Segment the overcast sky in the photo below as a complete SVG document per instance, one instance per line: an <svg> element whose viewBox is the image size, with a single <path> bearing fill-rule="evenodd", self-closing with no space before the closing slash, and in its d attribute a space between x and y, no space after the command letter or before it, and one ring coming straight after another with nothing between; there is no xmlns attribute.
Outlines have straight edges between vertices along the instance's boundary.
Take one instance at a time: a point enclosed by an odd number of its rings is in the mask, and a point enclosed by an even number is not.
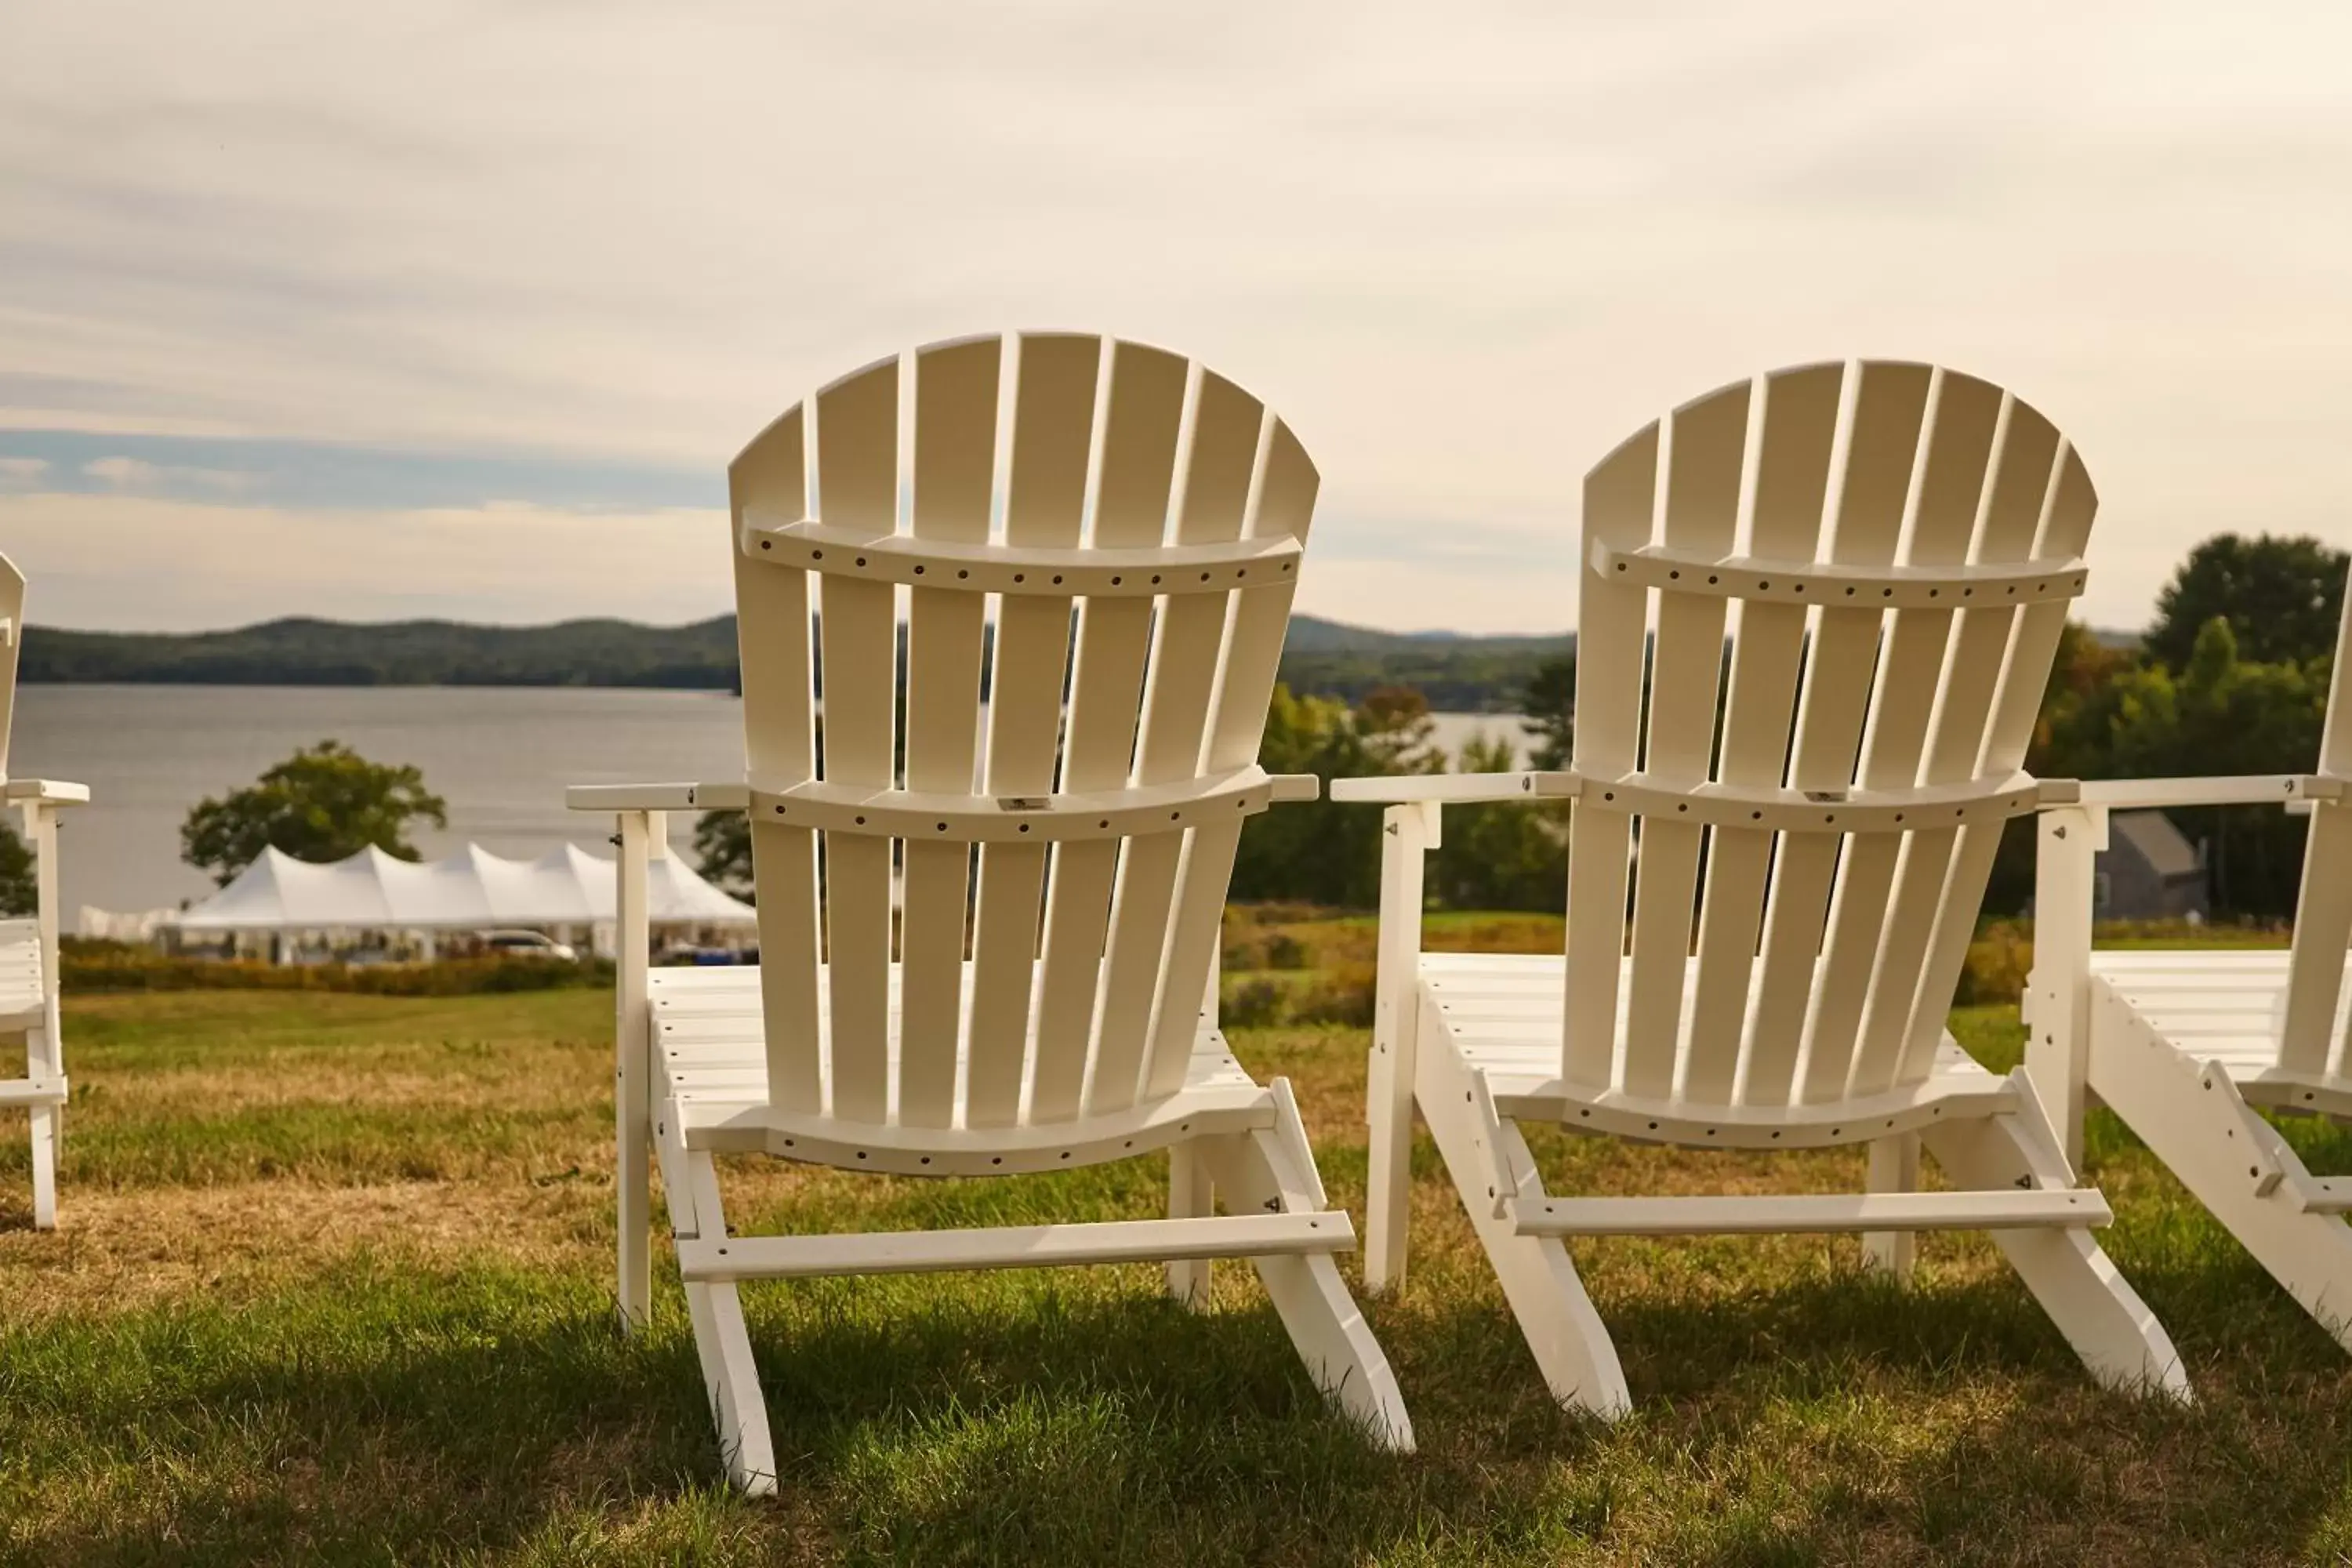
<svg viewBox="0 0 2352 1568"><path fill-rule="evenodd" d="M2225 527L2352 537L2352 5L2190 3L1679 5L1092 5L258 4L16 0L0 7L0 545L34 576L33 620L99 628L207 628L292 613L540 621L595 613L676 622L727 608L722 467L745 439L812 385L900 346L996 327L1094 327L1185 349L1269 399L1298 429L1326 477L1301 608L1385 627L1551 631L1571 624L1578 478L1622 435L1694 393L1777 363L1869 353L1937 360L2011 385L2075 438L2105 498L2086 616L2130 627L2188 546Z"/></svg>

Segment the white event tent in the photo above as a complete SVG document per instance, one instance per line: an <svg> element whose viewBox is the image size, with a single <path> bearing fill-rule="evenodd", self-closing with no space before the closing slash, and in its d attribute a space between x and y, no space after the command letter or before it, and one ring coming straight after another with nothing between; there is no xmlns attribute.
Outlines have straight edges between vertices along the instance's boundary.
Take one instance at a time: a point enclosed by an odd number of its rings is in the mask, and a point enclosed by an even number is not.
<svg viewBox="0 0 2352 1568"><path fill-rule="evenodd" d="M617 917L615 864L568 844L531 861L508 859L472 845L442 861L405 862L373 847L335 863L309 864L271 847L215 895L181 912L172 923L184 932L282 932L367 930L436 931L609 924ZM757 921L754 908L723 893L672 853L651 861L648 883L649 915L656 924L703 926L751 925Z"/></svg>

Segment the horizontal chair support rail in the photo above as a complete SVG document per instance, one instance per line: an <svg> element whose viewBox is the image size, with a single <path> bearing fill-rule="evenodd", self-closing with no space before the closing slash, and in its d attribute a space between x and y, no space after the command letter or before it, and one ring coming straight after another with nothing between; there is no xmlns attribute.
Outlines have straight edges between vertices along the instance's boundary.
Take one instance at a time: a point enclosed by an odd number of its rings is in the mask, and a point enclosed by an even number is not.
<svg viewBox="0 0 2352 1568"><path fill-rule="evenodd" d="M777 565L908 585L1020 595L1152 596L1277 586L1295 581L1303 547L1290 536L1244 539L1220 543L1132 548L1057 548L955 542L896 534L879 536L804 519L786 525L755 525L744 531L758 560Z"/></svg>
<svg viewBox="0 0 2352 1568"><path fill-rule="evenodd" d="M2289 804L2299 801L2340 800L2346 795L2346 781L2317 774L2266 774L2136 780L2084 781L2079 784L2079 805L2114 810L2243 805Z"/></svg>
<svg viewBox="0 0 2352 1568"><path fill-rule="evenodd" d="M1335 801L1384 803L1573 799L1587 806L1703 825L1761 828L1780 832L1885 832L2001 820L2073 800L2078 785L2069 780L2039 780L2020 772L2005 779L1900 791L1822 791L1661 783L1639 773L1604 781L1565 771L1335 780L1330 793Z"/></svg>
<svg viewBox="0 0 2352 1568"><path fill-rule="evenodd" d="M1507 1209L1517 1233L1524 1236L1677 1235L1819 1233L2105 1226L2113 1214L2096 1189L2057 1189L1820 1194L1512 1200Z"/></svg>
<svg viewBox="0 0 2352 1568"><path fill-rule="evenodd" d="M675 1118L681 1144L687 1148L724 1152L765 1152L782 1158L844 1168L922 1175L1005 1175L1069 1168L1139 1155L1189 1138L1259 1131L1276 1126L1278 1102L1271 1091L1253 1084L1200 1089L1105 1115L994 1127L932 1128L857 1123L813 1113L790 1111L730 1094L682 1092L666 1113Z"/></svg>
<svg viewBox="0 0 2352 1568"><path fill-rule="evenodd" d="M67 1104L69 1098L68 1081L61 1077L46 1079L0 1080L0 1106L16 1106L23 1107Z"/></svg>
<svg viewBox="0 0 2352 1568"><path fill-rule="evenodd" d="M88 786L80 784L42 779L14 779L0 782L0 799L14 803L34 803L61 805L83 805L89 803L90 795Z"/></svg>
<svg viewBox="0 0 2352 1568"><path fill-rule="evenodd" d="M688 1281L710 1282L740 1279L1101 1265L1343 1252L1354 1247L1354 1229L1345 1211L1088 1223L986 1229L680 1240L677 1243L682 1273Z"/></svg>
<svg viewBox="0 0 2352 1568"><path fill-rule="evenodd" d="M772 791L738 783L574 786L565 793L570 809L610 812L643 810L750 810L761 820L829 831L913 839L943 838L973 842L1043 842L1110 838L1197 826L1217 818L1255 815L1274 804L1314 800L1320 785L1314 774L1267 774L1255 764L1228 773L1170 784L1077 794L1013 796L881 790L815 780Z"/></svg>
<svg viewBox="0 0 2352 1568"><path fill-rule="evenodd" d="M1591 558L1592 570L1617 582L1665 591L1757 600L1880 608L1931 608L1998 607L2080 596L2086 578L2085 563L2079 559L1998 565L1883 566L1725 556L1653 545L1628 551L1596 542Z"/></svg>

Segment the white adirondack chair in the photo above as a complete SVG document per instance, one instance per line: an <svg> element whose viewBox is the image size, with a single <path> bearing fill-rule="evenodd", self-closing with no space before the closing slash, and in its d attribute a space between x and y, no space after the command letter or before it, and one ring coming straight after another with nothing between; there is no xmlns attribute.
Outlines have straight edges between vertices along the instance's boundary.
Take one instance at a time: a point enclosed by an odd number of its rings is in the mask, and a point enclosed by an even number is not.
<svg viewBox="0 0 2352 1568"><path fill-rule="evenodd" d="M1562 1244L1567 1236L1863 1231L1869 1260L1907 1276L1914 1231L1986 1228L2100 1380L2186 1394L2172 1344L2088 1234L2111 1216L2097 1192L2078 1186L2024 1074L1991 1075L1957 1047L1944 1024L2003 822L2069 790L2019 772L2095 505L2084 466L2042 416L1988 383L1923 364L1799 366L1719 388L1639 431L1586 477L1573 767L1567 772L1338 782L1335 798L1387 803L1365 1272L1374 1289L1403 1279L1412 1106L1418 1101L1555 1397L1607 1416L1629 1407L1622 1366ZM1565 956L1421 953L1422 865L1446 800L1572 800ZM1531 1121L1645 1142L1760 1150L1870 1143L1868 1192L1842 1195L1597 1196L1548 1192L1520 1130ZM1959 1191L1916 1191L1923 1142Z"/></svg>
<svg viewBox="0 0 2352 1568"><path fill-rule="evenodd" d="M37 915L30 919L0 920L0 1036L21 1036L27 1061L25 1077L0 1080L0 1106L23 1106L29 1111L34 1222L37 1228L54 1228L56 1222L56 1164L68 1089L63 1059L58 980L58 807L88 802L86 787L47 780L12 779L7 773L7 756L24 624L26 578L5 555L0 555L0 799L17 808L26 842L36 858Z"/></svg>
<svg viewBox="0 0 2352 1568"><path fill-rule="evenodd" d="M2352 600L2347 601L2316 773L2084 783L2079 801L2041 813L2033 965L2023 1006L2030 1030L2027 1064L2072 1152L2079 1152L2085 1106L2102 1102L2116 1111L2293 1296L2340 1342L2352 1350L2352 1232L2342 1217L2352 1206L2352 1176L2315 1176L2259 1110L2352 1119L2352 1063L2347 1063L2346 946L2352 938L2352 682L2340 679L2352 642ZM2107 814L2117 809L2274 804L2312 815L2290 951L2095 951L2092 941L2096 851L2105 846Z"/></svg>
<svg viewBox="0 0 2352 1568"><path fill-rule="evenodd" d="M1250 1257L1311 1374L1385 1445L1409 1448L1412 1432L1391 1373L1332 1261L1355 1242L1349 1216L1327 1204L1287 1084L1254 1082L1216 1032L1213 1007L1222 910L1241 824L1274 800L1313 797L1313 779L1269 777L1255 763L1318 479L1291 430L1234 384L1160 350L1087 335L1029 334L942 342L861 369L785 413L731 465L749 784L573 789L572 804L621 814L620 1097L622 1312L638 1321L647 1307L644 1152L649 1131L657 1149L697 1341L732 1479L753 1492L772 1489L775 1465L736 1289L744 1279L1165 1260L1177 1296L1204 1301L1209 1258ZM1138 1158L1164 1148L1171 1158L1170 1218L937 1232L744 1237L727 1230L713 1155L758 1152L856 1171L979 1178ZM646 968L646 857L665 852L661 811L742 807L751 811L762 962L759 970ZM901 594L908 604L903 696L893 686Z"/></svg>

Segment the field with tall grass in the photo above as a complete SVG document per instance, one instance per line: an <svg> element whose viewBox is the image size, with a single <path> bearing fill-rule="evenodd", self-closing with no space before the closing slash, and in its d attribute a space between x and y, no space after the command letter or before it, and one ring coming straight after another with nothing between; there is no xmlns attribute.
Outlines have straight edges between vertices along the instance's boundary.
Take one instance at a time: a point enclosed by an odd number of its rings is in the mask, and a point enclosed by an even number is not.
<svg viewBox="0 0 2352 1568"><path fill-rule="evenodd" d="M1149 1268L772 1284L745 1289L783 1474L780 1499L745 1503L724 1490L677 1286L660 1249L655 1329L632 1341L611 1331L610 994L573 989L456 997L191 990L68 998L73 1080L59 1231L29 1230L21 1121L0 1122L0 1561L33 1563L2249 1563L2352 1561L2352 1364L2110 1118L2093 1124L2088 1167L2118 1214L2105 1242L2188 1356L2200 1403L2176 1409L2097 1390L1981 1236L1929 1237L1910 1293L1862 1276L1850 1238L1603 1240L1574 1248L1623 1354L1638 1412L1612 1426L1552 1407L1427 1141L1417 1154L1412 1269L1402 1294L1368 1306L1419 1426L1416 1456L1378 1455L1322 1407L1245 1267L1221 1266L1212 1313L1175 1310ZM1367 924L1280 910L1229 932L1234 1048L1254 1070L1293 1078L1334 1200L1361 1215ZM750 1162L730 1171L741 1220L804 1230L1149 1215L1162 1196L1158 1161L992 1184L922 1183ZM1555 1191L1822 1190L1859 1181L1860 1153L1671 1152L1555 1137L1540 1147ZM2019 1057L2013 1010L1995 1003L1956 1013L1959 1036L1995 1068ZM1446 916L1433 942L1540 947L1557 923ZM2352 1170L2352 1137L2306 1121L2288 1132L2317 1169Z"/></svg>

